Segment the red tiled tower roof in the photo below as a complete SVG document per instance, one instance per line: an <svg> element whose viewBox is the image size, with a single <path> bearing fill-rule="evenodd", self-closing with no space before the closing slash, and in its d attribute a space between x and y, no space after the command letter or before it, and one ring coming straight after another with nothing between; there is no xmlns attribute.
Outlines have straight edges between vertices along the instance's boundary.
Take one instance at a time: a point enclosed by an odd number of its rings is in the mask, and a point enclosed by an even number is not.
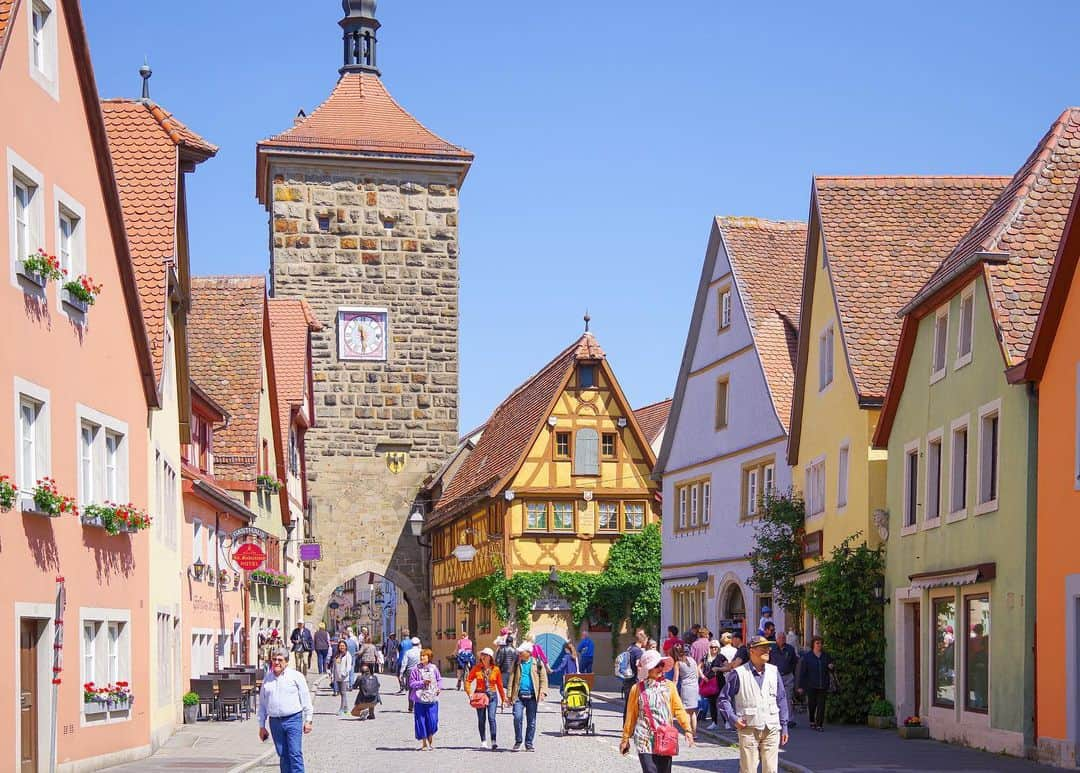
<svg viewBox="0 0 1080 773"><path fill-rule="evenodd" d="M263 382L263 341L266 300L265 279L254 276L193 277L191 310L188 320L189 359L192 378L231 415L228 425L214 432L215 460L215 476L222 480L253 482L257 475L258 431L261 389Z"/></svg>
<svg viewBox="0 0 1080 773"><path fill-rule="evenodd" d="M140 300L157 380L162 376L168 270L177 261L178 183L182 169L180 162L191 164L200 162L216 154L217 148L190 130L158 105L140 100L109 99L102 101L102 108Z"/></svg>

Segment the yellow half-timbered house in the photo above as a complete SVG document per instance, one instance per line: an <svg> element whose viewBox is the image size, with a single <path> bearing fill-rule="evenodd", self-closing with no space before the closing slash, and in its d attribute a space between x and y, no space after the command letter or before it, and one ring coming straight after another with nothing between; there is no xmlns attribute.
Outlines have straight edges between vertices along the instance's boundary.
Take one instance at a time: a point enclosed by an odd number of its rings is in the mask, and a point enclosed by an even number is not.
<svg viewBox="0 0 1080 773"><path fill-rule="evenodd" d="M424 527L431 540L434 652L448 666L463 629L479 647L490 645L505 623L489 608L463 608L453 603L453 590L502 568L508 576L524 571L602 572L611 546L621 534L640 531L659 519L658 484L650 478L656 456L594 336L587 332L513 392L496 409L484 425L469 435L442 472L432 514ZM568 638L578 639L566 604L562 599L543 597L534 608L529 636L554 657ZM611 635L594 636L597 663L610 662Z"/></svg>

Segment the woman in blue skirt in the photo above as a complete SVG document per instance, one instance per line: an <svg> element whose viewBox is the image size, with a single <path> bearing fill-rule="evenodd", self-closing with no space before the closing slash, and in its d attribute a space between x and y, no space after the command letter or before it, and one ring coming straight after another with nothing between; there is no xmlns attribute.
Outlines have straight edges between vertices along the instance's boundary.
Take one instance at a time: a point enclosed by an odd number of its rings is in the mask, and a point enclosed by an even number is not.
<svg viewBox="0 0 1080 773"><path fill-rule="evenodd" d="M414 705L414 722L416 739L422 742L420 750L434 750L434 737L438 730L438 701L441 690L441 675L438 668L432 662L432 649L425 648L421 651L419 664L410 670L408 680L410 691L410 698Z"/></svg>

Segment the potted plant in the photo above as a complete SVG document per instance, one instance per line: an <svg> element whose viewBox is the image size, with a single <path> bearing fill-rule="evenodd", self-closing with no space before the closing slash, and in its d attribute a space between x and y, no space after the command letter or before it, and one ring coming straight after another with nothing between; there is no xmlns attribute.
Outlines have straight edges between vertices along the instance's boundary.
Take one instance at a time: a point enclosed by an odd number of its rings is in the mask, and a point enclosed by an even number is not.
<svg viewBox="0 0 1080 773"><path fill-rule="evenodd" d="M9 512L14 506L17 501L18 494L18 490L7 475L0 475L0 512Z"/></svg>
<svg viewBox="0 0 1080 773"><path fill-rule="evenodd" d="M868 710L867 725L872 728L879 729L886 729L895 726L895 711L893 705L888 701L878 696L871 704Z"/></svg>
<svg viewBox="0 0 1080 773"><path fill-rule="evenodd" d="M183 695L182 701L183 703L183 724L196 724L198 717L200 700L198 694L194 692L188 692Z"/></svg>
<svg viewBox="0 0 1080 773"><path fill-rule="evenodd" d="M62 302L80 312L85 314L95 302L102 289L102 284L95 284L93 278L84 274L63 284Z"/></svg>
<svg viewBox="0 0 1080 773"><path fill-rule="evenodd" d="M267 474L262 474L257 477L257 484L259 489L272 493L279 493L283 483L274 476Z"/></svg>
<svg viewBox="0 0 1080 773"><path fill-rule="evenodd" d="M65 513L78 514L78 508L74 499L60 494L55 481L47 476L38 480L32 494L35 512L50 517L59 517Z"/></svg>
<svg viewBox="0 0 1080 773"><path fill-rule="evenodd" d="M929 739L929 728L922 724L920 717L912 715L905 718L903 725L898 728L898 733L902 739Z"/></svg>
<svg viewBox="0 0 1080 773"><path fill-rule="evenodd" d="M40 288L44 288L49 280L59 280L65 275L65 271L61 268L58 260L55 256L47 254L44 250L39 248L37 252L26 257L21 260L21 266L18 272L23 278Z"/></svg>
<svg viewBox="0 0 1080 773"><path fill-rule="evenodd" d="M117 535L120 531L120 525L115 516L115 508L108 505L91 504L84 508L80 518L83 525L103 528L108 535Z"/></svg>

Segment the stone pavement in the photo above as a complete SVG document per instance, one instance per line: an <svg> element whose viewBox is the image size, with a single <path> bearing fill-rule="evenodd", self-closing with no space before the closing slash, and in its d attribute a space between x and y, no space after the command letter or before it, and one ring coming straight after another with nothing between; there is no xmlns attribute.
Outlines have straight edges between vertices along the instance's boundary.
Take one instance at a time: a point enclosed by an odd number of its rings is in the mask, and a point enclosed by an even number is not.
<svg viewBox="0 0 1080 773"><path fill-rule="evenodd" d="M135 762L106 769L109 773L131 772L136 773L228 773L232 771L237 773L273 749L259 741L257 734L257 726L254 716L248 720L232 720L221 722L201 721L194 725L184 725L151 757Z"/></svg>

